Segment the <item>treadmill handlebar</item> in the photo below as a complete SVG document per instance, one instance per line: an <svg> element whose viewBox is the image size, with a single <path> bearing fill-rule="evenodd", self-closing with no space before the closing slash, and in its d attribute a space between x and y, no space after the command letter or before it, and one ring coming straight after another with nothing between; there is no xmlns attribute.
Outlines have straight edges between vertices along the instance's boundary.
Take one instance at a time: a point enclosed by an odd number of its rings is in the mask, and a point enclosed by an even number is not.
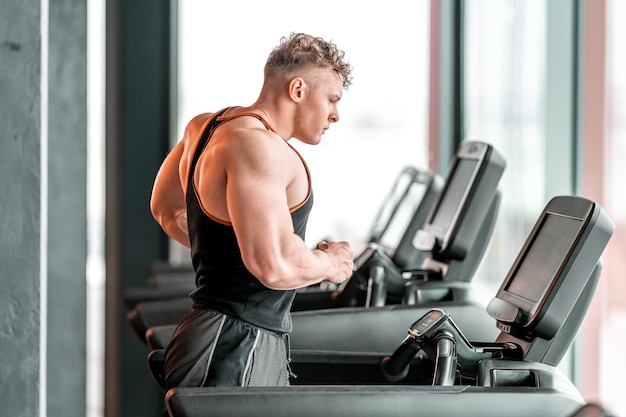
<svg viewBox="0 0 626 417"><path fill-rule="evenodd" d="M411 334L409 334L390 356L383 358L380 365L380 371L384 378L391 382L397 382L405 378L409 371L409 367L410 363L417 353L421 350L422 346L416 338Z"/></svg>
<svg viewBox="0 0 626 417"><path fill-rule="evenodd" d="M462 375L468 378L475 378L478 364L483 359L498 358L515 360L523 357L522 348L517 344L508 342L502 343L470 343L445 311L438 309L432 309L409 327L407 336L391 356L383 358L380 365L381 374L390 382L396 382L401 380L408 374L411 361L419 351L423 350L436 365L435 374L433 380L433 385L452 385L456 374L457 364Z"/></svg>
<svg viewBox="0 0 626 417"><path fill-rule="evenodd" d="M454 336L443 329L438 335L436 344L437 358L435 362L435 372L433 378L433 385L439 385L450 386L454 385L456 374L457 361L456 346Z"/></svg>

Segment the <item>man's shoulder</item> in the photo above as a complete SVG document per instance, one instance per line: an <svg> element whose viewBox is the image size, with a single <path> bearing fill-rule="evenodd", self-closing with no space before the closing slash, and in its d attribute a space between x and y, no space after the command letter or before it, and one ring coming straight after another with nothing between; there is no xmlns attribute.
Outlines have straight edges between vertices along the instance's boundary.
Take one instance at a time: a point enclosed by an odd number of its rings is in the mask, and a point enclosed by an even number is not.
<svg viewBox="0 0 626 417"><path fill-rule="evenodd" d="M195 127L204 125L214 114L214 113L207 112L205 113L201 113L195 116L188 122L188 126L193 126Z"/></svg>
<svg viewBox="0 0 626 417"><path fill-rule="evenodd" d="M187 143L192 143L196 141L200 136L206 127L207 124L213 115L215 113L203 113L197 115L190 120L187 124L184 132L183 141Z"/></svg>

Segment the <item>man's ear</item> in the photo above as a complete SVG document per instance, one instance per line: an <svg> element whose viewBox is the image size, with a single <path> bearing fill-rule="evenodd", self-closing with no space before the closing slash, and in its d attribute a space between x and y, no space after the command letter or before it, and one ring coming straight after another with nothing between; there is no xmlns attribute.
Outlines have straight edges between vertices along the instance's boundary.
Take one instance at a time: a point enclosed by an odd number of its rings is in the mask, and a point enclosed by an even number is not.
<svg viewBox="0 0 626 417"><path fill-rule="evenodd" d="M297 102L301 100L304 95L304 92L306 87L306 83L301 77L293 78L289 84L289 95L291 99Z"/></svg>

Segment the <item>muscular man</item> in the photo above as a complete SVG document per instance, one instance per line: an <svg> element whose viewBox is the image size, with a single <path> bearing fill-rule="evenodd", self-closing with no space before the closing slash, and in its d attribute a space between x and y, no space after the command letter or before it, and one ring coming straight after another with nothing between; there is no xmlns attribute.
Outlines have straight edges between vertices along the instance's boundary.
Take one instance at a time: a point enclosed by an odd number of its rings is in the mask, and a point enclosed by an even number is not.
<svg viewBox="0 0 626 417"><path fill-rule="evenodd" d="M215 113L201 114L190 121L182 139L165 159L156 177L150 207L155 218L170 237L191 249L197 289L191 294L193 308L179 323L166 352L166 387L185 386L219 386L288 385L288 334L292 327L290 311L295 289L326 281L341 283L351 275L354 256L347 242L320 242L313 251L305 245L304 237L307 219L313 202L310 173L303 157L287 142L292 138L311 145L318 144L325 131L339 119L337 105L351 81L351 67L334 44L306 34L292 34L271 52L265 65L263 86L257 100L249 107L227 107Z"/></svg>

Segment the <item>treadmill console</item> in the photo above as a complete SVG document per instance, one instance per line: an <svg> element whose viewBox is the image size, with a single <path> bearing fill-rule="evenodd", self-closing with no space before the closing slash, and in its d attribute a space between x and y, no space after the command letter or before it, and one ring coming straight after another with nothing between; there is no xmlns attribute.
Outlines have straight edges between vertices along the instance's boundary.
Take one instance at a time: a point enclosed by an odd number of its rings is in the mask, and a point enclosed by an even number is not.
<svg viewBox="0 0 626 417"><path fill-rule="evenodd" d="M443 180L438 174L428 171L422 171L408 165L402 169L379 211L371 230L368 242L377 244L380 249L400 268L404 268L408 266L413 250L411 241L417 230L423 226L430 211L440 192L443 185Z"/></svg>
<svg viewBox="0 0 626 417"><path fill-rule="evenodd" d="M447 177L444 188L428 216L425 226L414 234L412 244L418 251L430 252L433 259L443 262L463 259L475 242L485 217L489 210L497 190L497 186L505 167L505 162L501 155L489 144L476 141L464 141L460 145L452 168Z"/></svg>
<svg viewBox="0 0 626 417"><path fill-rule="evenodd" d="M354 259L354 276L339 286L338 303L343 306L351 306L364 305L368 307L385 305L388 293L398 299L403 295L405 282L401 275L403 269L414 267L423 263L423 259L416 254L412 244L413 235L424 223L443 186L443 180L438 174L428 171L422 171L410 166L403 168L383 204L370 231L369 243Z"/></svg>
<svg viewBox="0 0 626 417"><path fill-rule="evenodd" d="M487 307L487 311L497 322L497 326L504 332L524 340L531 340L537 337L547 340L553 338L572 313L584 316L584 312L573 311L577 306L577 300L585 295L583 291L600 261L600 256L614 229L613 224L601 207L594 203L581 197L567 196L559 196L554 198L547 204L497 293ZM586 309L586 304L579 307Z"/></svg>

